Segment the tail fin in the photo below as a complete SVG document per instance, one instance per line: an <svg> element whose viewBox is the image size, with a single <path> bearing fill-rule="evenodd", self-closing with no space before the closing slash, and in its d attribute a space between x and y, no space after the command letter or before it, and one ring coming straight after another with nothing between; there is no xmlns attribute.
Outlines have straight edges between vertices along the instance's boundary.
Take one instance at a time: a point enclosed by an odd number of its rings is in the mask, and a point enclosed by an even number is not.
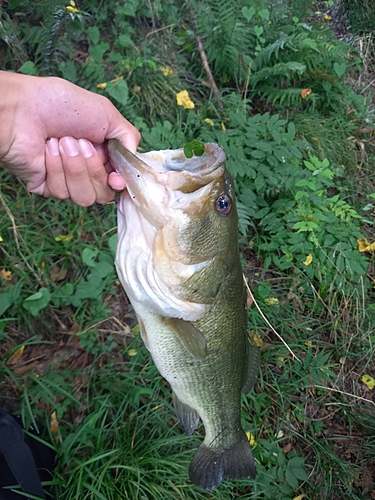
<svg viewBox="0 0 375 500"><path fill-rule="evenodd" d="M192 482L197 485L207 490L213 490L219 486L223 479L234 479L255 478L256 472L255 461L246 435L243 431L244 436L242 440L229 448L217 447L219 448L210 448L203 444L198 449L189 467L189 475Z"/></svg>

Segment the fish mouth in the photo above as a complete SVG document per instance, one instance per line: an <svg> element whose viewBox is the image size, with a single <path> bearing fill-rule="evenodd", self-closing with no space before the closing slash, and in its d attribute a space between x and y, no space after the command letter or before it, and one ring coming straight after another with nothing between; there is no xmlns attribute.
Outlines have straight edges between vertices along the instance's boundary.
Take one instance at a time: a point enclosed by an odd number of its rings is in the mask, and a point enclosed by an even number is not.
<svg viewBox="0 0 375 500"><path fill-rule="evenodd" d="M154 181L166 186L173 190L179 190L185 193L192 192L208 184L223 174L226 157L222 148L216 144L212 143L206 144L204 153L201 157L186 158L183 149L154 151L147 153L143 153L135 154L126 149L117 139L111 139L108 144L108 153L119 174L122 175L130 186L143 176L150 179L150 175L154 177Z"/></svg>

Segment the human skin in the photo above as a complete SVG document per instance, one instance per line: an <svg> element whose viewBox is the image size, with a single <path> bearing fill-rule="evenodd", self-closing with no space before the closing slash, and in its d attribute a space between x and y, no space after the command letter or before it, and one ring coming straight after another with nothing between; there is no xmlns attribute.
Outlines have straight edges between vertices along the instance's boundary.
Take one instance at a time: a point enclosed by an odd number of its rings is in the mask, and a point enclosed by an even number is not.
<svg viewBox="0 0 375 500"><path fill-rule="evenodd" d="M105 203L113 200L116 192L125 189L125 182L112 168L106 149L106 140L117 137L129 151L135 152L140 139L140 134L136 128L122 116L107 98L83 89L63 79L54 77L37 77L0 71L0 162L10 171L25 182L29 191L48 197L63 199L70 199L76 204L82 206L91 206L94 202Z"/></svg>

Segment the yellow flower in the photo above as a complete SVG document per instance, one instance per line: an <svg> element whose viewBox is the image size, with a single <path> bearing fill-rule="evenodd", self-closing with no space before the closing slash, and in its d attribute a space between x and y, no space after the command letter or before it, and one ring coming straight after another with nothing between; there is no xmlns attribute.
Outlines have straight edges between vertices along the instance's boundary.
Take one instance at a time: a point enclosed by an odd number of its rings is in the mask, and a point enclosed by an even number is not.
<svg viewBox="0 0 375 500"><path fill-rule="evenodd" d="M3 239L0 235L0 243L1 241L2 243Z"/></svg>
<svg viewBox="0 0 375 500"><path fill-rule="evenodd" d="M69 12L74 13L78 13L79 11L80 10L70 5L68 6L66 6L66 8Z"/></svg>
<svg viewBox="0 0 375 500"><path fill-rule="evenodd" d="M329 21L333 20L332 19L332 16L328 15L325 15L324 18L324 20Z"/></svg>
<svg viewBox="0 0 375 500"><path fill-rule="evenodd" d="M312 254L309 254L306 258L306 260L302 263L307 266L308 266L312 263L313 259L313 258Z"/></svg>
<svg viewBox="0 0 375 500"><path fill-rule="evenodd" d="M56 242L62 241L63 242L69 242L75 237L72 235L64 235L62 234L55 237L55 239Z"/></svg>
<svg viewBox="0 0 375 500"><path fill-rule="evenodd" d="M22 356L23 353L25 348L25 345L22 345L21 347L16 350L8 360L8 364L16 364Z"/></svg>
<svg viewBox="0 0 375 500"><path fill-rule="evenodd" d="M212 126L214 126L214 124L213 120L212 120L208 118L207 117L204 121L208 124Z"/></svg>
<svg viewBox="0 0 375 500"><path fill-rule="evenodd" d="M74 0L70 0L70 2L69 2L72 7L76 7L76 2Z"/></svg>
<svg viewBox="0 0 375 500"><path fill-rule="evenodd" d="M359 252L371 252L375 251L375 242L374 242L370 244L366 238L362 238L364 239L357 239L358 248Z"/></svg>
<svg viewBox="0 0 375 500"><path fill-rule="evenodd" d="M221 122L221 127L223 131L226 131L226 128L224 122Z"/></svg>
<svg viewBox="0 0 375 500"><path fill-rule="evenodd" d="M264 303L269 306L273 305L277 305L279 304L279 300L277 298L273 298L269 297L271 298L266 298L264 299Z"/></svg>
<svg viewBox="0 0 375 500"><path fill-rule="evenodd" d="M183 108L185 109L193 109L195 106L192 100L191 100L187 90L184 90L176 94L177 105L185 107Z"/></svg>
<svg viewBox="0 0 375 500"><path fill-rule="evenodd" d="M174 75L174 71L168 66L163 66L165 67L160 67L160 69L164 75L165 76L169 76Z"/></svg>
<svg viewBox="0 0 375 500"><path fill-rule="evenodd" d="M97 84L97 88L104 90L106 88L107 84L108 83L105 82Z"/></svg>
<svg viewBox="0 0 375 500"><path fill-rule="evenodd" d="M254 436L251 432L246 432L247 437L251 446L255 446L257 444Z"/></svg>
<svg viewBox="0 0 375 500"><path fill-rule="evenodd" d="M256 331L252 329L251 331L250 329L250 340L252 344L256 347L262 347L263 345L263 341L261 335Z"/></svg>
<svg viewBox="0 0 375 500"><path fill-rule="evenodd" d="M128 354L130 357L136 356L137 355L137 351L134 349L129 349Z"/></svg>
<svg viewBox="0 0 375 500"><path fill-rule="evenodd" d="M57 419L57 415L56 411L53 411L50 417L50 429L53 434L56 434L58 431L59 423Z"/></svg>
<svg viewBox="0 0 375 500"><path fill-rule="evenodd" d="M368 375L363 375L361 379L364 384L371 390L374 389L375 385L375 379L372 377Z"/></svg>

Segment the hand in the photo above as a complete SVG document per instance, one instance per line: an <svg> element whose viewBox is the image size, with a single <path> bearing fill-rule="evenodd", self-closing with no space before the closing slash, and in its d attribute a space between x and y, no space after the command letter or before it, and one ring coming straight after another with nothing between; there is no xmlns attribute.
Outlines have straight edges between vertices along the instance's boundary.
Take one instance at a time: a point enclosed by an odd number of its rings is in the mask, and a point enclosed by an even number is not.
<svg viewBox="0 0 375 500"><path fill-rule="evenodd" d="M42 78L11 73L0 71L0 161L13 173L26 182L29 191L48 197L68 199L81 206L91 206L94 202L105 203L115 198L115 190L123 190L126 182L112 169L106 150L106 141L111 138L118 138L130 151L135 152L140 139L140 134L134 126L129 123L105 97L90 92L62 79L54 77Z"/></svg>

